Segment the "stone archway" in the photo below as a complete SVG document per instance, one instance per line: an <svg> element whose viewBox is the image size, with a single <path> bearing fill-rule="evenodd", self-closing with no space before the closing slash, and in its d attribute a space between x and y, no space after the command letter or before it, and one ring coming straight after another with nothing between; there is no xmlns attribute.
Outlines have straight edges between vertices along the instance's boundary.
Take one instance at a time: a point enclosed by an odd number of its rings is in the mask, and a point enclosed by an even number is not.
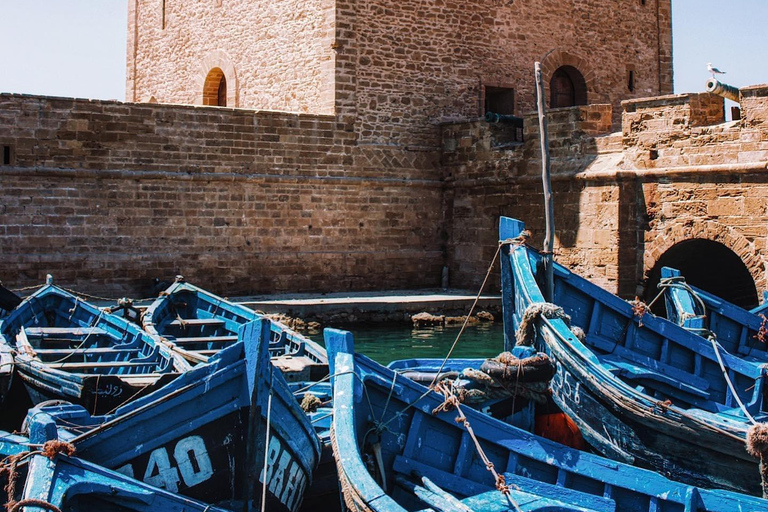
<svg viewBox="0 0 768 512"><path fill-rule="evenodd" d="M238 107L239 96L238 77L234 66L226 53L220 50L209 53L202 61L197 78L197 84L198 95L197 104L204 105L219 105L223 103L229 107ZM218 97L223 93L223 99ZM223 88L221 83L225 84Z"/></svg>
<svg viewBox="0 0 768 512"><path fill-rule="evenodd" d="M577 55L560 50L551 50L541 61L542 76L544 81L545 95L551 102L552 94L552 83L559 75L563 75L573 82L575 80L578 92L575 105L587 104L589 100L595 101L590 96L596 92L596 76L592 67L586 59Z"/></svg>
<svg viewBox="0 0 768 512"><path fill-rule="evenodd" d="M550 81L550 108L570 107L580 105L584 105L588 104L586 83L583 76L579 70L572 66L565 65L559 68L555 71Z"/></svg>
<svg viewBox="0 0 768 512"><path fill-rule="evenodd" d="M742 307L751 307L758 304L758 291L765 289L765 263L761 254L752 242L732 228L713 221L703 221L699 222L688 220L686 222L670 225L660 232L647 244L643 262L644 276L646 283L644 297L650 301L657 293L656 287L662 265L679 268L689 283L719 296Z"/></svg>

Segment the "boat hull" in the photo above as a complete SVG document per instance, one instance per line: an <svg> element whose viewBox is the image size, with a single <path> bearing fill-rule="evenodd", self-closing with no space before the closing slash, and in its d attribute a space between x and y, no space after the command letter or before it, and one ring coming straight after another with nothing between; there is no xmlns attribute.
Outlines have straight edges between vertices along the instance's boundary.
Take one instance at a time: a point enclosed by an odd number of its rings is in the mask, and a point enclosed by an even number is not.
<svg viewBox="0 0 768 512"><path fill-rule="evenodd" d="M17 374L23 383L33 404L37 404L53 400L64 400L81 405L93 414L106 414L115 410L129 401L146 395L166 385L179 375L175 373L154 374L134 385L127 379L117 375L74 375L61 372L53 373L35 362L19 358L16 363Z"/></svg>
<svg viewBox="0 0 768 512"><path fill-rule="evenodd" d="M553 399L569 417L574 418L583 436L591 446L607 457L653 470L672 479L707 488L720 488L758 496L762 493L757 461L745 453L744 439L712 429L704 429L699 425L670 418L664 421L666 412L663 404L644 410L622 397L611 397L586 374L576 375L566 369L570 366L561 355L557 365L557 373L551 385Z"/></svg>
<svg viewBox="0 0 768 512"><path fill-rule="evenodd" d="M745 440L749 422L741 409L740 402L759 421L764 421L763 405L765 401L764 369L722 352L716 353L711 344L671 322L633 310L631 305L555 264L554 304L546 304L537 281L541 274L542 256L523 244L509 243L512 228L519 234L523 225L509 219L502 219L501 240L507 241L502 262L502 286L507 346L516 343L533 344L550 355L557 365L557 373L551 384L553 400L577 424L583 437L595 450L613 459L653 469L676 480L695 485L720 488L756 495L761 495L758 461L746 453ZM719 364L724 364L735 386L727 386ZM581 333L572 332L570 326L579 326Z"/></svg>
<svg viewBox="0 0 768 512"><path fill-rule="evenodd" d="M332 440L345 502L350 510L381 512L404 512L408 510L427 510L425 503L435 510L467 510L455 501L479 511L538 510L624 512L692 511L700 512L767 511L768 500L719 490L709 491L667 479L654 472L616 462L543 439L462 406L461 413L450 407L446 398L398 375L362 355L354 354L350 335L339 336L326 330L326 344L334 362L334 414ZM510 499L516 501L517 508L494 488L494 476L488 471L491 466L504 477ZM440 505L452 500L456 507Z"/></svg>
<svg viewBox="0 0 768 512"><path fill-rule="evenodd" d="M66 436L67 425L77 424L88 428L78 429L66 439L76 446L78 456L155 486L193 498L235 509L258 510L265 496L267 510L297 512L319 459L320 447L311 425L279 373L270 363L267 346L270 329L267 320L259 320L243 327L240 335L243 340L221 351L208 363L198 365L162 389L121 408L108 417L95 418L71 409L42 408L31 418L31 431L46 435L48 424L58 423L60 436Z"/></svg>

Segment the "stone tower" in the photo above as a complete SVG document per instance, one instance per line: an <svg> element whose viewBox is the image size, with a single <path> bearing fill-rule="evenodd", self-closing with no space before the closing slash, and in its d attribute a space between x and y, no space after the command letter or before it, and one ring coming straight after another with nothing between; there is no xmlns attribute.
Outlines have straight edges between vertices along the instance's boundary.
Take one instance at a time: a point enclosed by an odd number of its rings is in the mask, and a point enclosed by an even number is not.
<svg viewBox="0 0 768 512"><path fill-rule="evenodd" d="M433 148L439 145L437 123L479 117L487 110L520 115L535 108L533 62L542 61L550 106L595 103L612 103L616 123L621 100L672 93L671 0L469 0L461 3L430 0L129 0L129 21L127 101L195 104L335 115L353 123L359 143Z"/></svg>

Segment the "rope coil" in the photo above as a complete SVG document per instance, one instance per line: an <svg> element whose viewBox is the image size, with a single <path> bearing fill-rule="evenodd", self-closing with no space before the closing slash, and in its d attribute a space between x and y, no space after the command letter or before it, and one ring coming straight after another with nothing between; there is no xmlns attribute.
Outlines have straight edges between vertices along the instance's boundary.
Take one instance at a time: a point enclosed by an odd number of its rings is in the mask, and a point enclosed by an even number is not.
<svg viewBox="0 0 768 512"><path fill-rule="evenodd" d="M565 313L561 307L551 303L543 302L545 303L535 303L528 306L524 313L516 334L516 346L532 346L536 338L536 332L535 321L540 317L551 319L561 319L570 327L570 316Z"/></svg>

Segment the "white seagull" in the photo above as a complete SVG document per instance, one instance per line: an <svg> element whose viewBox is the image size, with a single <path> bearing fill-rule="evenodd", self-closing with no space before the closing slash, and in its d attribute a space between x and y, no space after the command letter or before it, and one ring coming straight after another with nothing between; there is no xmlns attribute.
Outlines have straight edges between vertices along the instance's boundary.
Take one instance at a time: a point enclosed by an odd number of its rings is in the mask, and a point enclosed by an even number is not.
<svg viewBox="0 0 768 512"><path fill-rule="evenodd" d="M712 74L712 78L715 78L716 73L717 74L725 74L726 72L720 70L714 67L713 67L711 63L708 63L707 68L707 70Z"/></svg>

